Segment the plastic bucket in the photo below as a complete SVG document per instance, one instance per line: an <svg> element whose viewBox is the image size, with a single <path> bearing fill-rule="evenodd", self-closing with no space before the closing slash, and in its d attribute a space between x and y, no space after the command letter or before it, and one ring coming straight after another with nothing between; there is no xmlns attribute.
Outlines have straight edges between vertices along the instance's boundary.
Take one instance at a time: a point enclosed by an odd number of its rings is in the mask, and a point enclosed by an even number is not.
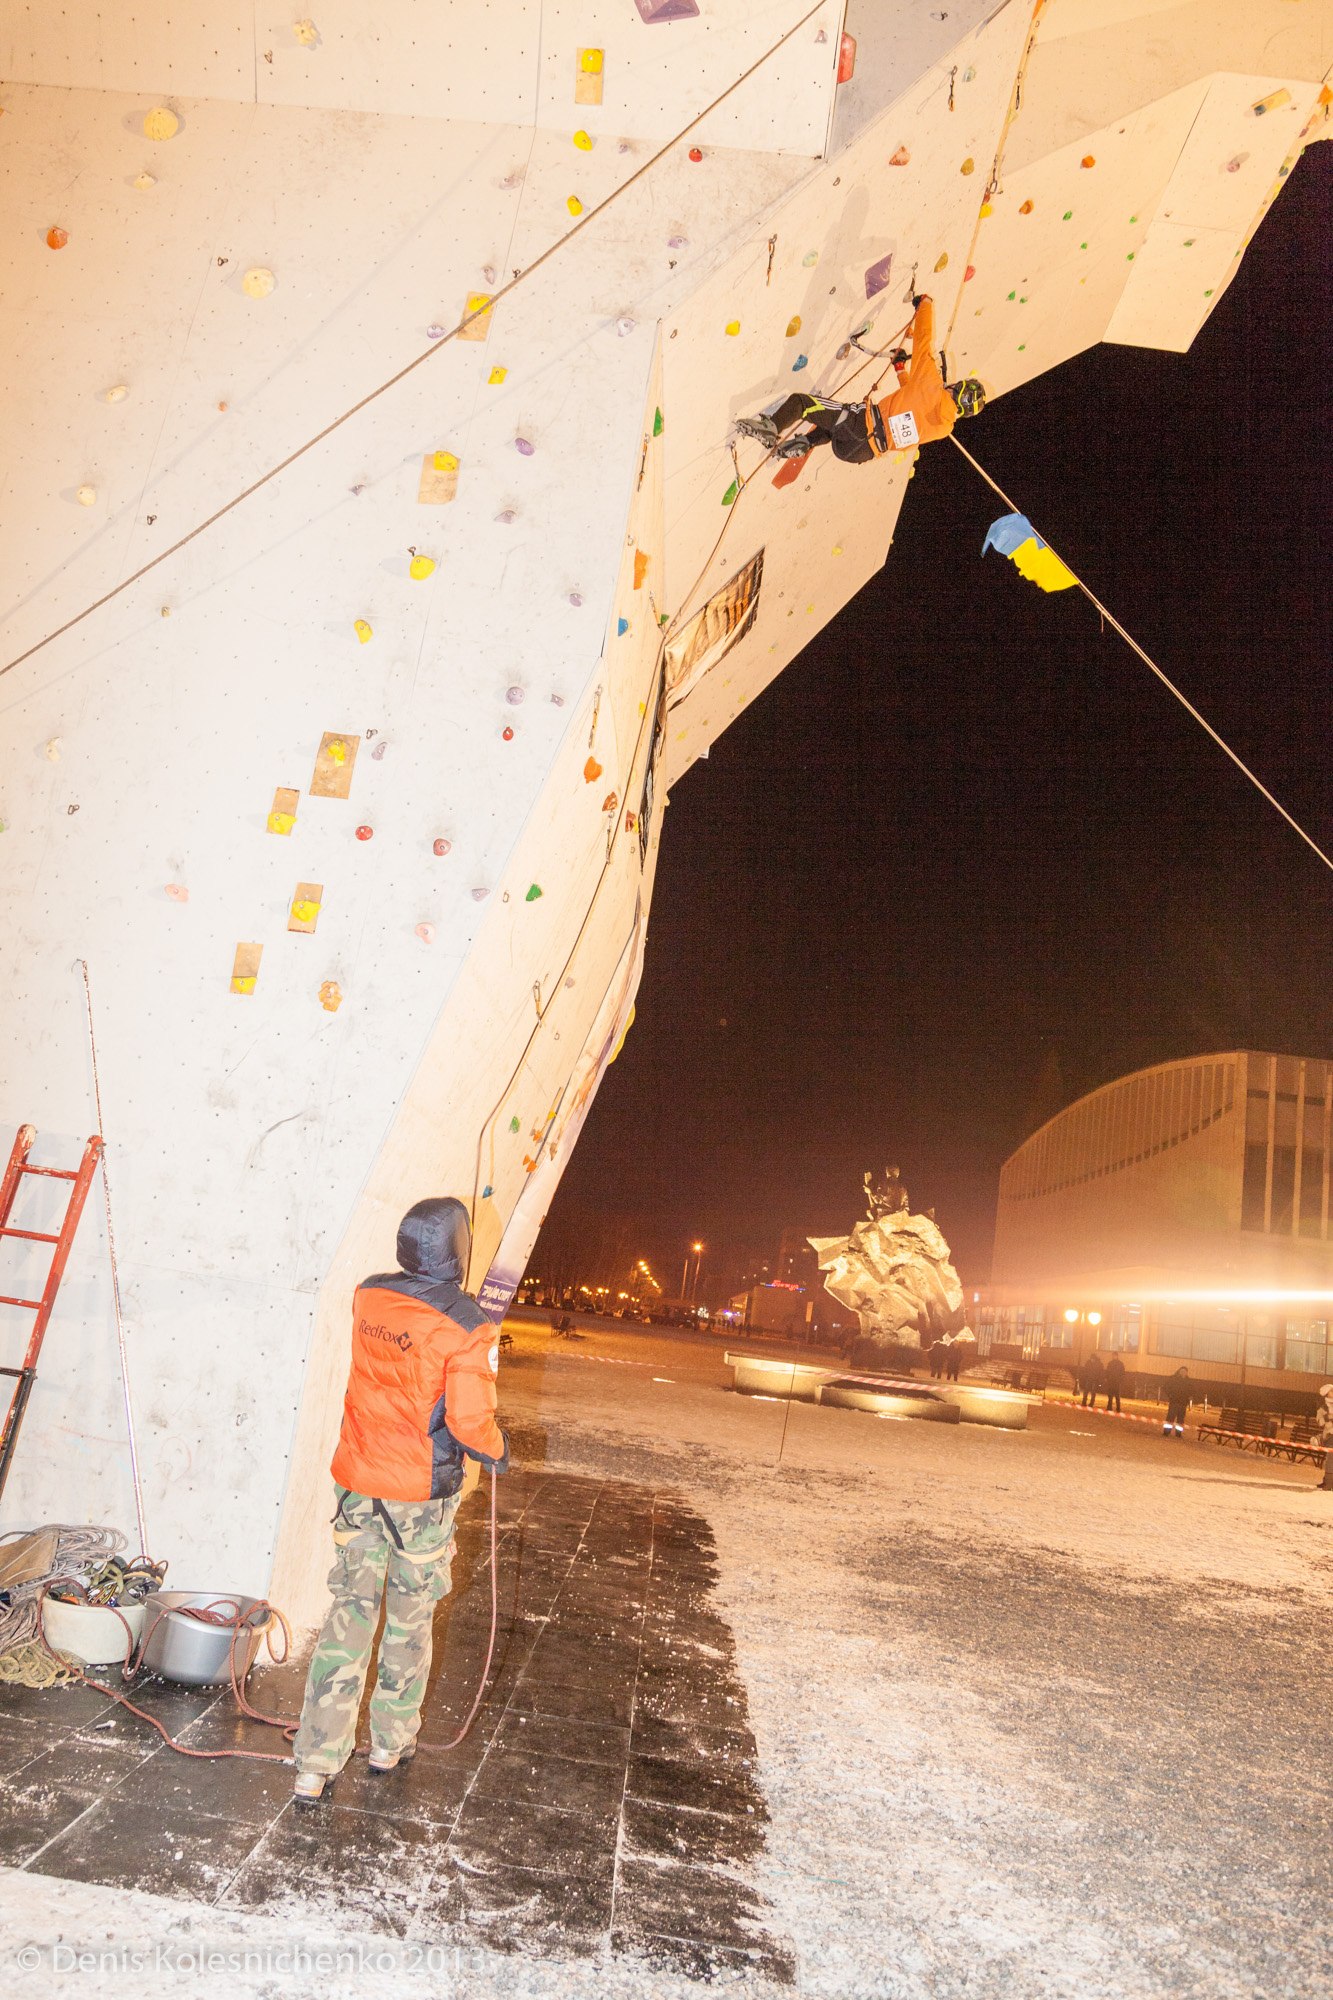
<svg viewBox="0 0 1333 2000"><path fill-rule="evenodd" d="M248 1671L273 1615L263 1600L230 1591L160 1591L149 1600L142 1664L144 1670L186 1685L227 1684L233 1664L238 1680ZM228 1619L239 1619L239 1632L231 1622L216 1625L185 1614L192 1609L208 1609Z"/></svg>
<svg viewBox="0 0 1333 2000"><path fill-rule="evenodd" d="M63 1601L47 1596L42 1603L42 1629L46 1642L53 1650L70 1656L87 1667L123 1663L128 1651L137 1646L144 1623L146 1606L142 1603L130 1603L116 1610L102 1606Z"/></svg>

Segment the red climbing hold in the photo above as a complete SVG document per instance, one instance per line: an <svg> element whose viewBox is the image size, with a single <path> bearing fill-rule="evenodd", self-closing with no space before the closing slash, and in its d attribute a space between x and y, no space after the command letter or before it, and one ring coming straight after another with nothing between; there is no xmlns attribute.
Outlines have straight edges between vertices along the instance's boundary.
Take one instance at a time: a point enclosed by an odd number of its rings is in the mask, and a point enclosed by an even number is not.
<svg viewBox="0 0 1333 2000"><path fill-rule="evenodd" d="M356 838L360 841L365 842L373 838L373 827L367 824L361 824L356 829Z"/></svg>
<svg viewBox="0 0 1333 2000"><path fill-rule="evenodd" d="M436 857L444 857L451 851L451 842L444 838L436 838L433 843L433 852Z"/></svg>
<svg viewBox="0 0 1333 2000"><path fill-rule="evenodd" d="M691 162L696 163L701 162L704 156L702 150L697 147L692 147L689 151L688 157Z"/></svg>
<svg viewBox="0 0 1333 2000"><path fill-rule="evenodd" d="M514 730L511 726L506 725L502 732L502 739L507 742L512 741L514 737Z"/></svg>

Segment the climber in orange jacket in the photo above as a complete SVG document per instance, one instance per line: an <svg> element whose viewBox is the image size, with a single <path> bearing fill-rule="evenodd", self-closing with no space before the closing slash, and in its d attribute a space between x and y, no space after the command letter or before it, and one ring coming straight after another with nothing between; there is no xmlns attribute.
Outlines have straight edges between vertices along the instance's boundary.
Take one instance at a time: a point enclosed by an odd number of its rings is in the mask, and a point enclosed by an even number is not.
<svg viewBox="0 0 1333 2000"><path fill-rule="evenodd" d="M433 1608L449 1588L456 1516L468 1457L498 1473L508 1468L508 1441L496 1422L497 1329L462 1286L470 1249L470 1225L465 1204L448 1196L419 1202L404 1216L397 1235L398 1270L364 1279L353 1300L352 1352L339 1441L331 1464L337 1502L333 1520L336 1557L328 1582L334 1597L313 1652L295 1745L297 1805L312 1808L351 1755L382 1602L385 1614L369 1717L371 1772L388 1774L413 1756L431 1660Z"/></svg>
<svg viewBox="0 0 1333 2000"><path fill-rule="evenodd" d="M901 349L893 357L900 384L895 392L877 402L868 397L858 404L828 401L796 391L766 415L737 421L738 431L762 444L777 458L800 458L821 444L831 444L835 455L846 462L863 463L894 450L907 449L948 436L958 418L977 415L987 402L983 384L974 376L946 385L934 351L933 303L927 295L914 298L910 361ZM801 420L810 428L785 439L782 434Z"/></svg>

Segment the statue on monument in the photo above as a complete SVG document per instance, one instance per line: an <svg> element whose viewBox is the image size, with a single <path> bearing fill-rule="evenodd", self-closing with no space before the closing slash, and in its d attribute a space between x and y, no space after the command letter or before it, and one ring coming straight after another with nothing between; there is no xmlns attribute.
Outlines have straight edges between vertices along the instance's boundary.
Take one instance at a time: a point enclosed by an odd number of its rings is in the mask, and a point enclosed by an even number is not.
<svg viewBox="0 0 1333 2000"><path fill-rule="evenodd" d="M876 1352L895 1346L929 1347L934 1341L963 1331L963 1291L946 1242L931 1213L914 1213L898 1167L890 1167L877 1179L871 1171L863 1176L867 1213L845 1237L809 1238L825 1277L825 1288L836 1301L857 1313L861 1329L860 1345L872 1363Z"/></svg>

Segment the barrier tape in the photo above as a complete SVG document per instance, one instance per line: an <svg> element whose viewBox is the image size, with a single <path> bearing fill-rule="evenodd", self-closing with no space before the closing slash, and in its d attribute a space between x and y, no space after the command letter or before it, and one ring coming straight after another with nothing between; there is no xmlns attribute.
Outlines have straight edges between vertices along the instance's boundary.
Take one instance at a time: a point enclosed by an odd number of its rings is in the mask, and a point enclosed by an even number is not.
<svg viewBox="0 0 1333 2000"><path fill-rule="evenodd" d="M1313 1440L1294 1441L1278 1437L1265 1437L1256 1433L1230 1430L1206 1421L1200 1426L1196 1421L1196 1427L1221 1440L1233 1439L1252 1444L1258 1449L1264 1446L1263 1456L1272 1456L1291 1450L1326 1454L1330 1448ZM1168 1429L1165 1420L1129 1412L1100 1409L1093 1405L1083 1405L1080 1401L1063 1398L1046 1397L1045 1404L1077 1410L1082 1415L1095 1415L1155 1426L1160 1423Z"/></svg>

